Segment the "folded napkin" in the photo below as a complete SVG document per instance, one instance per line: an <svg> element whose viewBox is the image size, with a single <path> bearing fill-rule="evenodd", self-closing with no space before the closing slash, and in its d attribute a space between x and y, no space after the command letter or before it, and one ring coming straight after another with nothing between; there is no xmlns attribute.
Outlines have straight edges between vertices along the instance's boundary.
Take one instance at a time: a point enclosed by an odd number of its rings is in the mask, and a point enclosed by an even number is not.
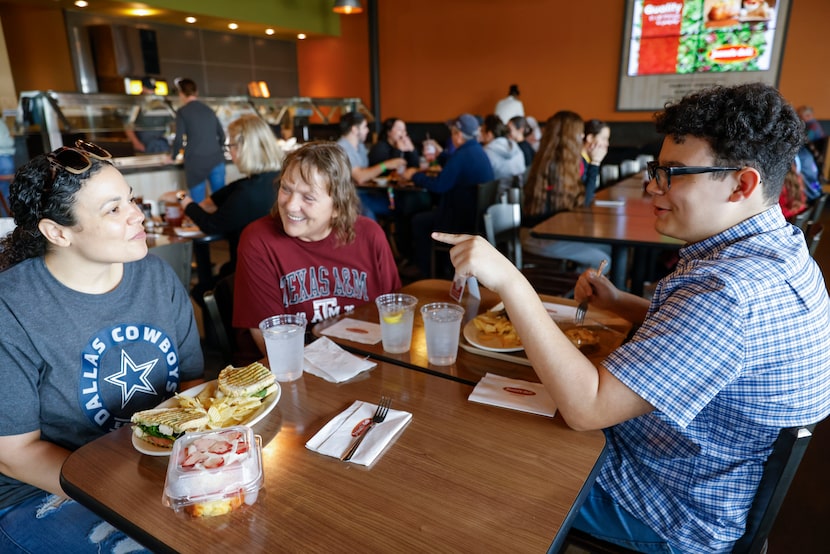
<svg viewBox="0 0 830 554"><path fill-rule="evenodd" d="M367 344L375 344L381 341L381 332L379 324L366 322L349 318L344 318L333 325L321 331L323 335L336 337Z"/></svg>
<svg viewBox="0 0 830 554"><path fill-rule="evenodd" d="M326 337L321 337L304 348L304 370L312 374L331 382L338 383L349 380L362 372L375 367L376 363L354 355L346 351Z"/></svg>
<svg viewBox="0 0 830 554"><path fill-rule="evenodd" d="M495 374L487 373L478 383L468 398L471 401L551 417L555 416L556 408L553 401L541 383L536 383L503 377Z"/></svg>
<svg viewBox="0 0 830 554"><path fill-rule="evenodd" d="M351 433L364 419L371 419L378 405L360 401L355 401L351 406L331 420L306 443L306 448L325 455L340 458L349 446L354 438ZM379 456L390 442L409 422L412 418L412 414L408 412L390 409L384 422L377 424L370 430L349 462L367 466L372 464Z"/></svg>

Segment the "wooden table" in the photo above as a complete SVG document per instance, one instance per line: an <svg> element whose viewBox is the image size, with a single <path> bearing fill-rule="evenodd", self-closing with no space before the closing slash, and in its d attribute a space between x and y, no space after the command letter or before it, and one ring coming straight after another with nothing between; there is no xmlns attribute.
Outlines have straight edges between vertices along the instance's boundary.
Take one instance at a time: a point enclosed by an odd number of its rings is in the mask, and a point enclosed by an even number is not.
<svg viewBox="0 0 830 554"><path fill-rule="evenodd" d="M69 456L61 471L61 484L68 494L156 552L545 552L561 527L566 531L585 491L591 486L605 445L602 432L573 432L558 416L554 419L468 402L471 386L383 362L351 382L335 385L308 374L284 387L277 407L253 429L264 438L265 487L254 505L216 518L192 519L177 515L161 503L168 458L141 455L130 444L130 428L122 428L82 447ZM375 403L382 393L393 396L393 408L413 413L412 421L370 469L312 452L303 446L324 424L358 399ZM555 550L562 544L564 532L556 537Z"/></svg>
<svg viewBox="0 0 830 554"><path fill-rule="evenodd" d="M436 366L428 362L423 322L420 313L416 311L413 326L412 344L409 353L394 354L384 351L381 342L371 345L334 337L329 337L348 350L377 359L389 361L407 367L474 385L488 372L512 378L536 382L540 381L523 352L509 354L488 352L473 347L461 336L457 362L450 366ZM600 323L619 333L612 337L614 343L602 345L601 349L587 354L596 365L624 340L631 328L631 323L609 312L589 308L586 320ZM417 311L428 302L454 302L449 295L451 282L447 280L432 279L415 282L404 287L399 291L418 297ZM501 299L493 292L481 286L481 300L476 300L467 291L462 301L465 311L462 327L477 315L496 305ZM372 302L360 306L350 313L318 323L312 330L315 336L322 336L323 330L345 317L368 322L379 323L379 317L376 306ZM569 306L577 305L573 300L543 295L543 301Z"/></svg>
<svg viewBox="0 0 830 554"><path fill-rule="evenodd" d="M531 235L538 238L611 244L612 250L611 280L619 288L626 289L628 249L633 248L646 258L648 253L661 249L677 249L683 245L683 241L662 235L655 230L653 211L649 200L642 197L642 193L635 192L638 186L642 190L642 178L637 175L624 180L618 184L597 193L597 197L612 199L612 195L625 200L625 206L610 208L592 206L588 208L558 213L531 229ZM635 260L631 274L631 292L642 295L645 270L645 264ZM609 191L621 187L615 194Z"/></svg>

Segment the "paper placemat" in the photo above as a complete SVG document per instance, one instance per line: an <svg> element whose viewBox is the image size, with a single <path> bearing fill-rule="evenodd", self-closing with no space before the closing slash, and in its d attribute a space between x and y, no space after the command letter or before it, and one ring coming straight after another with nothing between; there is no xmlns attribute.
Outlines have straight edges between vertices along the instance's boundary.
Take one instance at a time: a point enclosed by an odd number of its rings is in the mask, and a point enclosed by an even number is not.
<svg viewBox="0 0 830 554"><path fill-rule="evenodd" d="M505 408L551 417L555 415L556 407L553 401L541 383L534 383L522 380L512 379L491 373L487 373L478 383L468 398L469 401L493 405Z"/></svg>
<svg viewBox="0 0 830 554"><path fill-rule="evenodd" d="M366 322L349 318L344 318L333 325L322 330L321 334L367 344L376 344L381 341L381 332L379 324Z"/></svg>

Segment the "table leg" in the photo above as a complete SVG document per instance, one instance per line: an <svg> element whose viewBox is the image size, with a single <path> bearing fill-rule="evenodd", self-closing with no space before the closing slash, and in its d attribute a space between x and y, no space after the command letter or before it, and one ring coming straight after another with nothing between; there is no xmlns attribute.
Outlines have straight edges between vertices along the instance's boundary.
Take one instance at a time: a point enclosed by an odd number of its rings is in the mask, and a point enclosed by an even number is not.
<svg viewBox="0 0 830 554"><path fill-rule="evenodd" d="M626 282L628 259L628 247L614 244L616 245L612 245L612 251L611 255L612 259L612 266L610 276L612 283L621 290L627 290L626 286Z"/></svg>

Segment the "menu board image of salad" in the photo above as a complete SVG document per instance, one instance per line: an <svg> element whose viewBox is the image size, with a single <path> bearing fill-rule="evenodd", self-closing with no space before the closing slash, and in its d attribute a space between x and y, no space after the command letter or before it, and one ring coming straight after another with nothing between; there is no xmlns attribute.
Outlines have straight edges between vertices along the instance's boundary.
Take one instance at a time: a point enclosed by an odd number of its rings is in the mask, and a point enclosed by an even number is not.
<svg viewBox="0 0 830 554"><path fill-rule="evenodd" d="M770 69L770 57L776 29L777 0L636 0L632 24L627 72L628 76L722 72L766 71Z"/></svg>

